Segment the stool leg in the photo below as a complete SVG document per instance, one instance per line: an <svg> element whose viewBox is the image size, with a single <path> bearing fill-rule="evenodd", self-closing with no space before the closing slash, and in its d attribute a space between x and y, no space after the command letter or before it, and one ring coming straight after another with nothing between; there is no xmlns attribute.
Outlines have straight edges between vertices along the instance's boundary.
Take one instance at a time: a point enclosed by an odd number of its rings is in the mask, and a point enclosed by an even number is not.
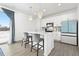
<svg viewBox="0 0 79 59"><path fill-rule="evenodd" d="M27 38L28 40L28 45L29 43L29 37Z"/></svg>
<svg viewBox="0 0 79 59"><path fill-rule="evenodd" d="M29 43L29 37L28 39L28 45Z"/></svg>
<svg viewBox="0 0 79 59"><path fill-rule="evenodd" d="M28 37L25 44L25 48L26 48L26 44L29 44L29 37Z"/></svg>
<svg viewBox="0 0 79 59"><path fill-rule="evenodd" d="M28 43L25 43L25 47L26 49L26 44Z"/></svg>
<svg viewBox="0 0 79 59"><path fill-rule="evenodd" d="M23 39L22 42L21 47L23 44Z"/></svg>
<svg viewBox="0 0 79 59"><path fill-rule="evenodd" d="M32 40L31 43L31 51L32 53L33 42Z"/></svg>
<svg viewBox="0 0 79 59"><path fill-rule="evenodd" d="M43 41L43 52L44 50L44 39Z"/></svg>
<svg viewBox="0 0 79 59"><path fill-rule="evenodd" d="M38 57L39 49L39 43L37 43L37 55Z"/></svg>

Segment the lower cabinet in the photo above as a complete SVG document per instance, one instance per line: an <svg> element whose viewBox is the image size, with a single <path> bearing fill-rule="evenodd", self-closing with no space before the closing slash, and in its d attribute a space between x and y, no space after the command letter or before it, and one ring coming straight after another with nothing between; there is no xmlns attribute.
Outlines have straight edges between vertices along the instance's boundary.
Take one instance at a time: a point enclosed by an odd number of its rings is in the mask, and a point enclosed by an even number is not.
<svg viewBox="0 0 79 59"><path fill-rule="evenodd" d="M61 42L67 43L70 44L77 45L77 38L75 37L65 36L61 36Z"/></svg>

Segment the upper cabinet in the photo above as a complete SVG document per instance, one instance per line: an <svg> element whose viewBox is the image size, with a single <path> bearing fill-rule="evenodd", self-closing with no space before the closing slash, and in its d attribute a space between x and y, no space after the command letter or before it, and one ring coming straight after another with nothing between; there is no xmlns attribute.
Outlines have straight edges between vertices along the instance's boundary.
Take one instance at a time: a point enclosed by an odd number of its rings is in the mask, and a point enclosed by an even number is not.
<svg viewBox="0 0 79 59"><path fill-rule="evenodd" d="M60 24L62 24L61 31L62 32L68 32L68 21L64 21Z"/></svg>
<svg viewBox="0 0 79 59"><path fill-rule="evenodd" d="M61 32L74 33L76 33L77 27L77 21L75 20L66 20L68 21L64 21L60 24L62 24L61 28Z"/></svg>
<svg viewBox="0 0 79 59"><path fill-rule="evenodd" d="M72 33L76 33L77 27L77 21L73 20L69 21L68 25L69 23L69 32Z"/></svg>

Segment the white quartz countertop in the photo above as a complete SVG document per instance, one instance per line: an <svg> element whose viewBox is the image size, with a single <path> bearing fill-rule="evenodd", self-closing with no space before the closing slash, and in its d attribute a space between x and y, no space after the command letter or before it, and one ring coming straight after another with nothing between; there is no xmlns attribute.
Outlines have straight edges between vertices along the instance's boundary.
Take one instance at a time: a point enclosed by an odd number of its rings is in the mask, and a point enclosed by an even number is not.
<svg viewBox="0 0 79 59"><path fill-rule="evenodd" d="M39 32L31 31L33 32L29 31L25 31L25 32L33 34L39 34L43 35L49 33L54 33L52 32Z"/></svg>

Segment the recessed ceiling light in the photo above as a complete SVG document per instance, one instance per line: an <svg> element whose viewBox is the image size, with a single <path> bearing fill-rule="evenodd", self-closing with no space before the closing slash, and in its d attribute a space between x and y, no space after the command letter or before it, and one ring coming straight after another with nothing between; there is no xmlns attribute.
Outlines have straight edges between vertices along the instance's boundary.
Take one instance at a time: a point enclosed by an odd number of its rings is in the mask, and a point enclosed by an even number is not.
<svg viewBox="0 0 79 59"><path fill-rule="evenodd" d="M46 12L46 9L43 9L43 12Z"/></svg>
<svg viewBox="0 0 79 59"><path fill-rule="evenodd" d="M61 3L58 3L58 6L61 6Z"/></svg>

